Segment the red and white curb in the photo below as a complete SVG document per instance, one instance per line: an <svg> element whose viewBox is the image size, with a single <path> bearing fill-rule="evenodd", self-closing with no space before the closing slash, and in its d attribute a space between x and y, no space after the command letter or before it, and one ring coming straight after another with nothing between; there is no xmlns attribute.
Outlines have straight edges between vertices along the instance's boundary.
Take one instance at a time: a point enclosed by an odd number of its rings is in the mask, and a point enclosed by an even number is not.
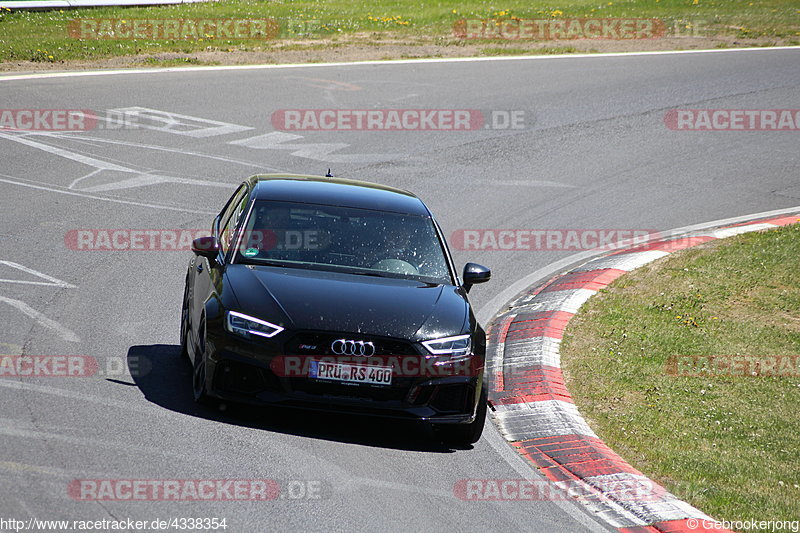
<svg viewBox="0 0 800 533"><path fill-rule="evenodd" d="M718 527L710 517L666 491L631 466L598 438L578 411L565 385L560 364L559 345L568 322L588 299L623 274L676 251L720 238L797 223L800 217L795 214L684 234L609 253L553 278L520 296L503 312L495 317L488 331L487 376L492 416L502 435L551 481L586 485L583 493L599 493L598 497L578 499L596 515L623 533L728 531ZM603 491L604 487L614 486L614 481L646 484L650 489L647 496L632 499L629 495Z"/></svg>

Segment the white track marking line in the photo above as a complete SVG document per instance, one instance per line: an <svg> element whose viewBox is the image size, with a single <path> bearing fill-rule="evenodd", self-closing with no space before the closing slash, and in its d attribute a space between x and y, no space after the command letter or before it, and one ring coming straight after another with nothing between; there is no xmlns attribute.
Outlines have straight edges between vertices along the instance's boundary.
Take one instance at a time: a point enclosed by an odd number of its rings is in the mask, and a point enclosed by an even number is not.
<svg viewBox="0 0 800 533"><path fill-rule="evenodd" d="M370 154L331 154L332 152L350 147L349 143L296 143L290 142L305 138L303 136L279 131L269 133L252 137L229 142L229 144L260 150L270 149L275 150L287 150L291 151L290 155L320 161L338 163L372 163L383 162L398 159L408 160L413 159L400 153Z"/></svg>
<svg viewBox="0 0 800 533"><path fill-rule="evenodd" d="M128 205L181 212L194 214L209 215L215 215L218 213L211 211L203 211L177 207L139 202L106 197L82 193L75 191L61 189L53 186L46 186L7 179L0 178L0 182L56 193L121 204Z"/></svg>
<svg viewBox="0 0 800 533"><path fill-rule="evenodd" d="M79 182L87 178L91 177L95 175L101 171L101 169L95 169L95 170L81 177L77 178L71 182L67 188L69 189L73 189Z"/></svg>
<svg viewBox="0 0 800 533"><path fill-rule="evenodd" d="M0 138L2 138L45 151L58 156L91 166L97 169L124 172L138 172L126 167L73 152L57 147L37 142L20 135L13 135L0 132Z"/></svg>
<svg viewBox="0 0 800 533"><path fill-rule="evenodd" d="M128 119L132 114L136 119L136 127L196 138L201 138L253 130L253 127L239 125L202 118L143 107L133 107L108 109L107 112L114 112L123 114ZM198 123L210 126L181 130L180 127L195 127ZM157 124L142 123L140 119L147 119ZM113 119L104 118L108 122L113 122Z"/></svg>
<svg viewBox="0 0 800 533"><path fill-rule="evenodd" d="M777 47L664 51L549 55L506 57L437 58L423 59L389 60L360 61L333 63L319 63L252 65L207 66L185 67L154 69L129 69L82 71L54 72L0 76L0 82L9 81L53 78L122 75L226 71L247 70L298 69L314 68L380 65L409 65L422 64L500 61L547 61L565 59L576 59L614 57L630 57L664 55L702 54L755 52L782 50L800 50L800 46L781 46Z"/></svg>
<svg viewBox="0 0 800 533"><path fill-rule="evenodd" d="M49 318L40 312L34 309L24 302L6 297L0 295L0 302L6 303L17 309L24 314L32 318L41 325L56 332L63 340L70 342L80 342L80 338L72 331L55 321Z"/></svg>
<svg viewBox="0 0 800 533"><path fill-rule="evenodd" d="M81 189L85 192L102 192L167 183L174 183L215 187L231 188L229 184L208 181L151 174L98 159L61 148L35 141L24 136L12 135L0 133L0 137L42 150L46 152L94 167L98 170L110 170L124 173L137 174L132 178L119 180L114 182ZM79 181L89 176L87 175L73 182L69 188Z"/></svg>
<svg viewBox="0 0 800 533"><path fill-rule="evenodd" d="M38 135L59 138L66 138L73 137L73 140L77 140L81 142L90 141L152 150L211 159L260 169L263 171L268 171L278 173L288 173L288 170L274 167L268 167L262 164L221 156L218 156L156 145L151 145L126 141L121 141L81 135L79 137L75 137L68 132L54 133L31 132L31 135Z"/></svg>
<svg viewBox="0 0 800 533"><path fill-rule="evenodd" d="M224 188L229 189L233 188L231 184L186 178L172 177L153 174L143 174L138 176L110 183L87 187L79 190L86 192L103 192L115 190L133 188L166 183Z"/></svg>
<svg viewBox="0 0 800 533"><path fill-rule="evenodd" d="M0 279L0 282L4 283L17 284L39 286L50 286L48 287L59 286L52 283L46 282L41 282L22 280L4 279Z"/></svg>
<svg viewBox="0 0 800 533"><path fill-rule="evenodd" d="M66 288L76 288L76 286L25 266L6 260L0 260L0 264L8 266L48 281L50 283L40 282L33 282L22 280L10 280L0 279L0 282L21 283L25 284L48 285Z"/></svg>

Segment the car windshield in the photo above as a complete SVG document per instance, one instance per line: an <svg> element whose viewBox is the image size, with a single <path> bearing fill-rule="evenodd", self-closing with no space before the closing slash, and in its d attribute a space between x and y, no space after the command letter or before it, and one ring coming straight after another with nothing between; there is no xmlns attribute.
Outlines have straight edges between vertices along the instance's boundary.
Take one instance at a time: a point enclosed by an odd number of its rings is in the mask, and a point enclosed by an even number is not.
<svg viewBox="0 0 800 533"><path fill-rule="evenodd" d="M238 239L235 262L340 271L356 274L410 279L439 284L453 284L447 260L432 219L428 217L375 210L323 205L260 200L256 201Z"/></svg>

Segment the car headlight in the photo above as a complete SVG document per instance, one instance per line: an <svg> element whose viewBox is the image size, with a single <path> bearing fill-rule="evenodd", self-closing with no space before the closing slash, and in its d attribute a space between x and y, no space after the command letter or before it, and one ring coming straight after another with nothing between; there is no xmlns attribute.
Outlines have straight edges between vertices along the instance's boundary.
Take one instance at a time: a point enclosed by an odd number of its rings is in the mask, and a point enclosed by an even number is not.
<svg viewBox="0 0 800 533"><path fill-rule="evenodd" d="M269 338L273 337L285 329L284 328L266 321L240 313L228 310L226 320L226 329L231 332L242 336L249 339L253 335L261 336Z"/></svg>
<svg viewBox="0 0 800 533"><path fill-rule="evenodd" d="M471 348L471 335L468 334L425 341L422 342L423 346L433 355L463 355L468 354Z"/></svg>

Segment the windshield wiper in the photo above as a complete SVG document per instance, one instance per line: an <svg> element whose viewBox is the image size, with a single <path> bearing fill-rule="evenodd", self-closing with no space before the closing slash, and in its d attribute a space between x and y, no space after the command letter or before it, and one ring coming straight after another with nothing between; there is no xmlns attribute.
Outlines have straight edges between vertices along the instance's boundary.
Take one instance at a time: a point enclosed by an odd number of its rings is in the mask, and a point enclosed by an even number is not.
<svg viewBox="0 0 800 533"><path fill-rule="evenodd" d="M280 260L258 259L253 260L251 259L245 259L238 261L242 264L250 265L255 266L265 266L288 267L298 267L299 265L288 262L278 261Z"/></svg>
<svg viewBox="0 0 800 533"><path fill-rule="evenodd" d="M350 270L342 270L341 272L348 274L367 276L376 277L391 278L396 276L387 275L387 273L383 273L374 271Z"/></svg>

